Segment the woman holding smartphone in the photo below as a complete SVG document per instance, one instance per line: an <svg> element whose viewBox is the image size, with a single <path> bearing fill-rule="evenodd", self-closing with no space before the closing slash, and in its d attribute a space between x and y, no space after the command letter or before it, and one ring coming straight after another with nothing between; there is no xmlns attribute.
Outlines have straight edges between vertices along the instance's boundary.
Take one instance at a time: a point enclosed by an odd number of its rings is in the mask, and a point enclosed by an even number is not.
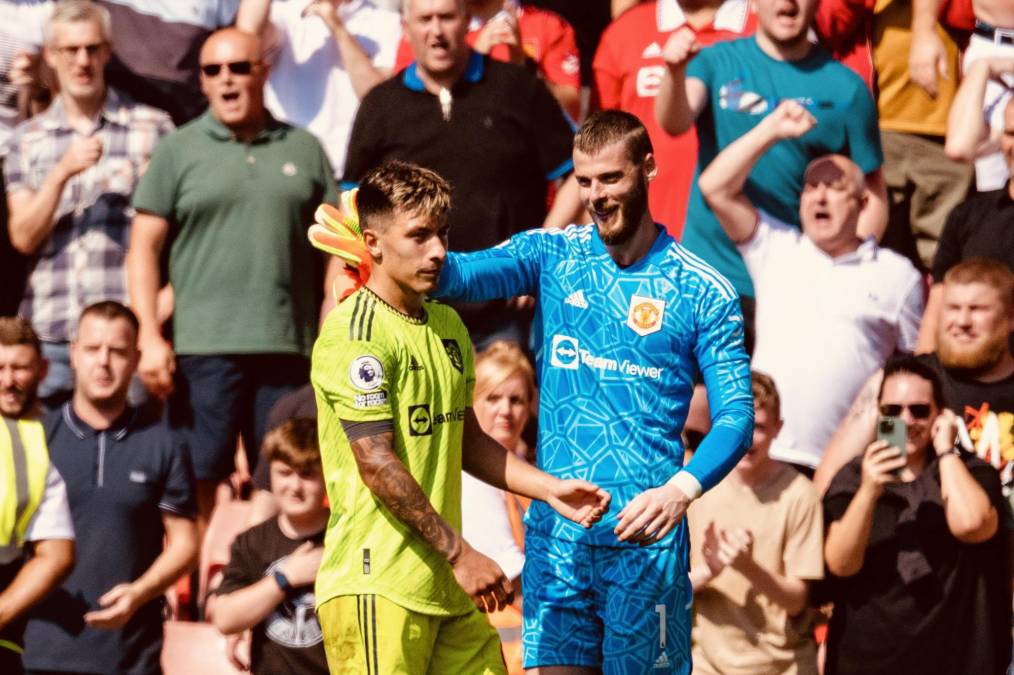
<svg viewBox="0 0 1014 675"><path fill-rule="evenodd" d="M922 674L1003 673L1010 660L1011 593L1006 529L1000 527L1000 516L1007 513L996 469L956 448L957 423L953 412L943 408L940 382L933 371L913 357L901 357L887 363L879 397L882 428L885 421L902 421L907 431L901 449L882 436L835 476L825 496L827 592L835 604L829 631L825 675L917 672Z"/></svg>

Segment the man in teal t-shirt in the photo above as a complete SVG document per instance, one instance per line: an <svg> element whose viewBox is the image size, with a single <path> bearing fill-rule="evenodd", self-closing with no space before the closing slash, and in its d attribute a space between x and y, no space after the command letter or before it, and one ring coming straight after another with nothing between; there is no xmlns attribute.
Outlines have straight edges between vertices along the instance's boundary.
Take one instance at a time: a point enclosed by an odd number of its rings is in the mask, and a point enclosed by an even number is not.
<svg viewBox="0 0 1014 675"><path fill-rule="evenodd" d="M752 298L755 291L739 254L704 201L696 182L701 172L722 149L754 127L782 100L797 99L817 118L817 126L804 138L779 142L755 164L744 191L753 203L785 222L799 226L799 199L805 167L815 157L836 153L848 156L865 172L868 203L860 218L860 233L881 236L887 220L886 189L880 168L883 161L875 103L860 77L837 62L824 49L809 42L806 35L818 0L801 0L789 9L775 0L756 0L758 27L755 36L713 45L699 51L693 32L686 28L673 34L663 50L668 69L656 102L656 114L667 133L681 133L696 122L699 145L696 172L689 203L682 243L724 274L743 297Z"/></svg>
<svg viewBox="0 0 1014 675"><path fill-rule="evenodd" d="M157 148L132 200L138 213L132 224L128 271L131 303L140 321L141 361L138 374L153 393L169 397L170 422L189 436L202 516L210 514L214 485L232 471L237 435L242 434L248 457L255 463L269 410L277 398L309 381L309 354L316 336L324 285L324 260L306 240L305 232L319 203L338 201L332 171L320 143L308 132L274 120L263 106L263 87L267 72L257 37L226 28L209 37L200 53L201 85L209 100L209 111L165 139ZM160 259L168 248L168 279L175 297L171 347L161 333L159 310Z"/></svg>

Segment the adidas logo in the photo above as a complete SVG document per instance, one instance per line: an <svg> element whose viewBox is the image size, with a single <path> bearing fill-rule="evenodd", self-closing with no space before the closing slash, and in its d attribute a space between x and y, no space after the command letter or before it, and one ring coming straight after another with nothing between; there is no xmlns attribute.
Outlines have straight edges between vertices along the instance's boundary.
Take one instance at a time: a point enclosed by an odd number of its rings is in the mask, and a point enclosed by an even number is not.
<svg viewBox="0 0 1014 675"><path fill-rule="evenodd" d="M588 309L589 306L583 294L583 290L579 289L566 297L564 303L581 309Z"/></svg>
<svg viewBox="0 0 1014 675"><path fill-rule="evenodd" d="M642 58L647 59L653 58L657 58L662 56L662 49L658 42L652 42L642 53Z"/></svg>
<svg viewBox="0 0 1014 675"><path fill-rule="evenodd" d="M670 665L669 661L665 652L662 652L656 660L654 664L653 669L668 669Z"/></svg>
<svg viewBox="0 0 1014 675"><path fill-rule="evenodd" d="M408 370L411 371L422 371L423 367L417 360L414 355L410 355L410 358Z"/></svg>

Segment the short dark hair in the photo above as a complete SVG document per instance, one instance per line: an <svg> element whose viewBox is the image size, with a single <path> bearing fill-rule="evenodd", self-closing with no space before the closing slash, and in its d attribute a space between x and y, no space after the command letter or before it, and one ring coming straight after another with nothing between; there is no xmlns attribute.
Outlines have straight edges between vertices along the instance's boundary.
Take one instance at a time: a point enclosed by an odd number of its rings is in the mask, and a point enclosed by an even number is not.
<svg viewBox="0 0 1014 675"><path fill-rule="evenodd" d="M317 420L313 418L298 417L286 421L267 433L262 443L262 457L269 462L279 461L300 473L316 469L321 471L321 459L319 445Z"/></svg>
<svg viewBox="0 0 1014 675"><path fill-rule="evenodd" d="M624 142L630 159L637 164L641 164L649 154L653 154L653 147L645 127L636 116L622 110L608 109L591 114L581 125L574 138L574 149L588 155L594 155L615 142Z"/></svg>
<svg viewBox="0 0 1014 675"><path fill-rule="evenodd" d="M430 216L437 222L444 222L449 212L451 203L451 188L447 181L434 172L409 162L393 160L384 163L366 173L361 181L356 197L356 205L360 215L361 227L376 229L378 219L389 217L396 210L414 215Z"/></svg>
<svg viewBox="0 0 1014 675"><path fill-rule="evenodd" d="M982 283L995 289L999 294L1004 307L1009 312L1014 310L1014 274L1008 266L996 260L982 257L971 257L959 263L947 271L943 280L945 284L953 283L958 284Z"/></svg>
<svg viewBox="0 0 1014 675"><path fill-rule="evenodd" d="M884 367L884 372L877 398L878 403L882 397L886 382L891 377L898 374L910 374L926 380L931 383L933 401L938 408L945 407L941 380L935 370L919 357L908 355L902 355L888 359Z"/></svg>
<svg viewBox="0 0 1014 675"><path fill-rule="evenodd" d="M134 312L120 302L110 300L106 300L91 304L84 309L81 313L78 320L78 326L88 316L94 316L108 320L122 319L127 321L131 325L136 335L139 331L139 322Z"/></svg>
<svg viewBox="0 0 1014 675"><path fill-rule="evenodd" d="M771 413L774 417L776 422L781 417L780 412L780 397L773 378L765 373L757 370L751 370L751 388L755 407L762 408Z"/></svg>
<svg viewBox="0 0 1014 675"><path fill-rule="evenodd" d="M11 347L21 345L30 347L35 350L36 354L41 357L42 355L40 339L28 321L20 317L0 317L0 345Z"/></svg>

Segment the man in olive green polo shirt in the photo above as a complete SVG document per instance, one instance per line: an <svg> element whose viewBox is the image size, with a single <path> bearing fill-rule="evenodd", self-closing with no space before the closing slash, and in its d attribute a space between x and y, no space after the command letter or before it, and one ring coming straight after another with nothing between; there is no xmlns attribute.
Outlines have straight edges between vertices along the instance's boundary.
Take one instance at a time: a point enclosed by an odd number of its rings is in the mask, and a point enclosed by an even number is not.
<svg viewBox="0 0 1014 675"><path fill-rule="evenodd" d="M127 267L131 303L141 322L139 375L153 394L169 398L170 421L188 434L197 477L200 515L207 516L213 505L214 486L232 472L236 435L242 434L249 458L257 455L267 412L279 396L308 382L308 358L316 334L324 287L323 259L311 248L304 233L318 203L337 200L332 171L319 143L309 132L275 121L263 106L263 85L268 74L257 37L226 28L211 35L200 52L200 81L210 104L207 112L165 139L156 150L132 200L137 212L132 227ZM165 280L171 285L174 299L171 345L162 335L159 289ZM169 245L168 280L161 279L159 263L164 247Z"/></svg>

